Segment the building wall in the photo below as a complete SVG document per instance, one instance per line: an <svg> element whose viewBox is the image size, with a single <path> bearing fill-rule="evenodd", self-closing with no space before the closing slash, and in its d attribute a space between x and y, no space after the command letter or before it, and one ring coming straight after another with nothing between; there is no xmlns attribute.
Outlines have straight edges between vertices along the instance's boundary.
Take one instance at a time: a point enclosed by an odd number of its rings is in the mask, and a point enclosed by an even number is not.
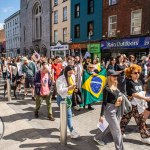
<svg viewBox="0 0 150 150"><path fill-rule="evenodd" d="M91 37L92 42L93 41L96 40L100 40L102 36L102 0L94 0L94 14L88 14L88 0L71 0L71 36L72 42L87 42L89 38L87 32L87 25L89 21L94 21L94 36ZM80 38L75 38L74 31L74 26L78 24L80 24ZM75 18L75 13L74 8L75 10L75 5L77 4L80 3L80 18Z"/></svg>
<svg viewBox="0 0 150 150"><path fill-rule="evenodd" d="M1 31L0 29L0 43L4 42L5 40L5 32L3 28Z"/></svg>
<svg viewBox="0 0 150 150"><path fill-rule="evenodd" d="M108 17L113 15L117 15L117 30L121 32L116 34L118 35L116 36L121 37L127 37L131 35L131 12L134 10L142 9L142 27L141 35L144 35L148 33L149 32L150 34L150 0L124 0L118 1L118 4L110 6L109 5L109 1L107 0L103 0L103 36L107 37L108 35Z"/></svg>
<svg viewBox="0 0 150 150"><path fill-rule="evenodd" d="M6 19L5 20L5 27L4 25L5 29L6 45L6 51L10 51L12 52L12 56L16 56L17 50L18 49L20 49L20 39L21 41L20 34L20 11L19 11L15 13Z"/></svg>
<svg viewBox="0 0 150 150"><path fill-rule="evenodd" d="M24 54L25 48L28 53L30 53L31 48L35 50L38 45L39 48L41 53L43 47L45 47L47 50L47 55L49 55L50 45L50 0L32 0L24 1L26 0L21 0L21 48L23 51ZM41 4L42 14L41 13L42 21L42 35L40 40L37 40L37 41L33 39L33 8L36 3L37 2L39 2Z"/></svg>
<svg viewBox="0 0 150 150"><path fill-rule="evenodd" d="M54 0L52 0L52 46L54 43L54 31L57 30L58 30L58 41L62 41L60 42L63 43L63 28L67 28L67 36L66 38L67 44L70 40L70 0L68 0L64 2L62 1L64 0L58 0L58 5L56 6L54 6ZM63 8L66 7L67 7L67 20L65 21L63 21ZM58 11L58 23L56 24L54 24L54 11Z"/></svg>

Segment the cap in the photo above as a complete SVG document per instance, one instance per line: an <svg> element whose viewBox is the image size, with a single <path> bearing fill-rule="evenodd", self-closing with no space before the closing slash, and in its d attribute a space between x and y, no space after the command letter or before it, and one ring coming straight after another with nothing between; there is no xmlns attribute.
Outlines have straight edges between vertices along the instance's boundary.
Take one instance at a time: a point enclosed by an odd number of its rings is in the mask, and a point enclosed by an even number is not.
<svg viewBox="0 0 150 150"><path fill-rule="evenodd" d="M119 73L114 70L110 69L109 71L108 69L107 76L117 76L121 73Z"/></svg>
<svg viewBox="0 0 150 150"><path fill-rule="evenodd" d="M23 56L22 61L28 61L27 57L24 57Z"/></svg>

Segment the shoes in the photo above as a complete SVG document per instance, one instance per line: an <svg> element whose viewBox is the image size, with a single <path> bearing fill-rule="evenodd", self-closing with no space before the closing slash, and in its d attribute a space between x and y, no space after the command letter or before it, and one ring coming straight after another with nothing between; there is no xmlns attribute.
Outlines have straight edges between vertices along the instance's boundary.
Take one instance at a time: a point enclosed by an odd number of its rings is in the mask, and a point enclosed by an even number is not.
<svg viewBox="0 0 150 150"><path fill-rule="evenodd" d="M48 116L48 117L50 121L55 121L55 118L51 115Z"/></svg>
<svg viewBox="0 0 150 150"><path fill-rule="evenodd" d="M80 109L79 105L75 106L74 105L74 109L78 111L80 111Z"/></svg>
<svg viewBox="0 0 150 150"><path fill-rule="evenodd" d="M36 118L40 117L39 116L37 111L36 110L34 115L35 117Z"/></svg>
<svg viewBox="0 0 150 150"><path fill-rule="evenodd" d="M70 134L71 138L74 139L81 137L80 136L74 129Z"/></svg>
<svg viewBox="0 0 150 150"><path fill-rule="evenodd" d="M150 138L142 138L141 141L142 142L146 144L150 144Z"/></svg>
<svg viewBox="0 0 150 150"><path fill-rule="evenodd" d="M90 110L94 110L94 108L90 106L90 107L87 108Z"/></svg>
<svg viewBox="0 0 150 150"><path fill-rule="evenodd" d="M102 141L98 140L94 137L93 139L98 145L103 146L106 144Z"/></svg>
<svg viewBox="0 0 150 150"><path fill-rule="evenodd" d="M35 101L35 99L36 98L32 97L32 100Z"/></svg>
<svg viewBox="0 0 150 150"><path fill-rule="evenodd" d="M125 138L126 136L126 134L123 134L122 137Z"/></svg>

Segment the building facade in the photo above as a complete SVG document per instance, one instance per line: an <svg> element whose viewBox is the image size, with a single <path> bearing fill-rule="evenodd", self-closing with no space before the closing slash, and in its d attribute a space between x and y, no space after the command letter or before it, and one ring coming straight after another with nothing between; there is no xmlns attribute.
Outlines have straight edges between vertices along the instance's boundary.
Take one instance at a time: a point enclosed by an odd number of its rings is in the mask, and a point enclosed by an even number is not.
<svg viewBox="0 0 150 150"><path fill-rule="evenodd" d="M17 56L17 52L21 51L20 50L20 43L21 39L20 34L20 11L17 11L17 12L13 14L4 21L5 25L4 26L5 31L6 43L6 52L7 56L9 56L13 57Z"/></svg>
<svg viewBox="0 0 150 150"><path fill-rule="evenodd" d="M71 36L72 42L70 45L70 49L74 50L75 55L79 55L79 50L80 52L80 54L84 54L88 48L88 45L90 45L93 43L99 43L102 37L102 0L71 0Z"/></svg>
<svg viewBox="0 0 150 150"><path fill-rule="evenodd" d="M52 29L51 32L52 41L51 46L51 51L53 55L57 55L64 56L68 52L68 46L67 46L70 40L70 0L51 0L51 5L52 9L51 16L51 22L52 20L51 29ZM62 47L61 49L60 51L60 47ZM67 48L65 48L66 46ZM58 43L60 44L57 44Z"/></svg>
<svg viewBox="0 0 150 150"><path fill-rule="evenodd" d="M143 1L139 0L134 1L128 0L120 0L122 1L114 0L103 0L103 39L101 43L102 48L104 56L104 57L112 55L116 55L119 53L134 54L139 58L143 55L145 55L149 53L150 45L150 18L149 20L150 14L150 0Z"/></svg>
<svg viewBox="0 0 150 150"><path fill-rule="evenodd" d="M34 50L41 54L45 56L45 55L49 56L50 54L50 42L51 44L50 32L51 24L50 19L51 13L50 0L21 0L21 8L20 12L21 24L21 46L22 54L31 56L34 52Z"/></svg>

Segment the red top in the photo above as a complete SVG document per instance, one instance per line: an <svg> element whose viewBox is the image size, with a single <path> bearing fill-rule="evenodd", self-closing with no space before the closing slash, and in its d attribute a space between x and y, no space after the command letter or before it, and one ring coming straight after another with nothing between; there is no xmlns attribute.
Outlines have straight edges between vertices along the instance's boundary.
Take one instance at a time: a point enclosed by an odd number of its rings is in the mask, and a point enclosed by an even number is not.
<svg viewBox="0 0 150 150"><path fill-rule="evenodd" d="M52 64L52 70L54 70L54 80L56 81L60 74L63 68L62 69L62 64L60 63L56 64Z"/></svg>

